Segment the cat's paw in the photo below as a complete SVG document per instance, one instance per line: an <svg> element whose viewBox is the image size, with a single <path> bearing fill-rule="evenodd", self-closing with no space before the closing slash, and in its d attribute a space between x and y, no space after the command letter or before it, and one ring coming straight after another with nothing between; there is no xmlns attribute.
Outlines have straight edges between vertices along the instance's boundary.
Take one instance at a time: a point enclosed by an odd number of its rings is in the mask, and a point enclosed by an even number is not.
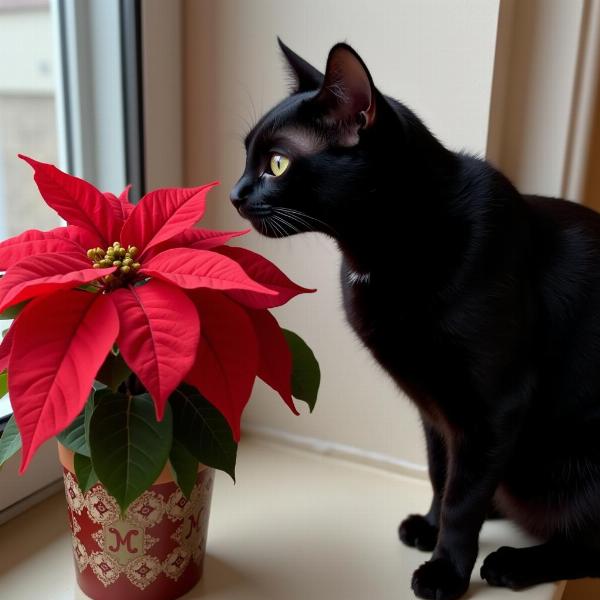
<svg viewBox="0 0 600 600"><path fill-rule="evenodd" d="M438 558L429 561L420 566L413 574L412 583L412 588L417 597L429 600L456 600L462 596L467 590L469 586L469 579L460 575L455 567L448 559L442 558Z"/></svg>
<svg viewBox="0 0 600 600"><path fill-rule="evenodd" d="M532 566L529 561L523 560L522 552L517 549L505 546L500 548L486 557L481 568L480 573L481 577L493 586L506 587L516 590L524 588L536 582L532 572Z"/></svg>
<svg viewBox="0 0 600 600"><path fill-rule="evenodd" d="M420 550L429 552L433 551L437 542L438 530L435 526L430 524L423 515L409 515L400 525L398 531L400 540L406 545L410 547L414 547Z"/></svg>

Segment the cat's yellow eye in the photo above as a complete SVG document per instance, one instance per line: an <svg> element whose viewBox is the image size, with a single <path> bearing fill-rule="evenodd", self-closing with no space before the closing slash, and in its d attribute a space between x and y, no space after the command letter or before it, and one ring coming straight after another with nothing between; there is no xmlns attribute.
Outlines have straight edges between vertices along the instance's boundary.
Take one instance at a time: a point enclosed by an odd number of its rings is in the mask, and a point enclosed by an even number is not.
<svg viewBox="0 0 600 600"><path fill-rule="evenodd" d="M271 171L274 176L279 176L283 174L288 168L290 164L290 160L286 157L282 155L278 154L273 154L270 160L270 167Z"/></svg>

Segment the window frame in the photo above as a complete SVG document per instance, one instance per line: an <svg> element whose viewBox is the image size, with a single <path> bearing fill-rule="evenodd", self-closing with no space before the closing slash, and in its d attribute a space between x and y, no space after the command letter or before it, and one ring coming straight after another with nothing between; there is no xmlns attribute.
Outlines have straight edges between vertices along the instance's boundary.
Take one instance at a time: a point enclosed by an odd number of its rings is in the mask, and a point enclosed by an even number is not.
<svg viewBox="0 0 600 600"><path fill-rule="evenodd" d="M144 129L141 54L141 0L104 0L98 3L91 0L50 0L51 21L53 26L56 79L56 114L59 145L59 168L90 181L100 189L119 193L129 181L132 185L131 200L137 200L145 190L144 167ZM62 473L56 454L56 441L50 440L39 449L26 474L18 476L19 453L8 461L1 473L0 524L56 492L62 487ZM10 417L0 419L0 433Z"/></svg>

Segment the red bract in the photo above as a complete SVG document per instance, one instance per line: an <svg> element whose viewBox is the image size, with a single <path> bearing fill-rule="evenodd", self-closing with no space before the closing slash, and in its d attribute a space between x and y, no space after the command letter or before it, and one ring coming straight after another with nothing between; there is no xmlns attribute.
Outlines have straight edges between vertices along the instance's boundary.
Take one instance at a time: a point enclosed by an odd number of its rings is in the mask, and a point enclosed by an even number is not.
<svg viewBox="0 0 600 600"><path fill-rule="evenodd" d="M26 307L13 325L14 335L9 361L9 393L23 443L23 452L21 472L25 469L37 447L50 437L66 428L80 412L87 397L98 368L102 364L116 337L119 329L119 322L115 306L108 295L89 293L77 290L60 290L53 294L37 298Z"/></svg>
<svg viewBox="0 0 600 600"><path fill-rule="evenodd" d="M249 397L258 368L258 344L253 326L244 309L224 296L204 291L194 293L194 299L203 318L201 339L195 363L186 380L194 386L207 398L211 398L215 405L227 419L236 440L240 438L240 417Z"/></svg>
<svg viewBox="0 0 600 600"><path fill-rule="evenodd" d="M259 354L258 375L261 379L279 393L284 401L295 414L299 414L294 405L292 397L291 381L288 375L292 367L292 356L284 336L275 318L266 310L245 309L255 328L257 337Z"/></svg>
<svg viewBox="0 0 600 600"><path fill-rule="evenodd" d="M248 232L219 232L192 227L203 216L206 194L215 184L185 189L166 189L151 191L135 207L128 202L128 188L119 196L101 192L87 182L64 173L53 166L22 156L35 170L35 180L44 199L68 224L44 233L33 229L0 244L0 270L7 270L0 282L0 312L20 302L29 301L0 345L0 372L8 368L10 399L23 444L22 472L40 444L67 427L83 408L97 372L116 342L125 361L153 397L157 416L161 420L168 397L183 380L197 387L228 421L237 441L241 416L257 375L277 391L294 412L290 389L291 357L276 321L264 309L279 306L298 294L313 291L296 285L269 261L246 250L222 246L232 238Z"/></svg>
<svg viewBox="0 0 600 600"><path fill-rule="evenodd" d="M119 308L119 315L122 326L117 340L120 351L125 361L136 374L155 400L158 418L162 419L167 398L190 369L193 363L198 344L198 335L200 324L198 313L194 304L187 295L177 288L157 280L152 280L146 285L120 288L112 294L115 303Z"/></svg>

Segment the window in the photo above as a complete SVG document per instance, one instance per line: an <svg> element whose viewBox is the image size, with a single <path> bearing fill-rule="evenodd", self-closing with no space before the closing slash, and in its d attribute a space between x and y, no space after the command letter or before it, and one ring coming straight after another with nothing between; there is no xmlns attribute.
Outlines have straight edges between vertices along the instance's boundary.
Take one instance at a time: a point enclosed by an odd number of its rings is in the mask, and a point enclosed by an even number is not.
<svg viewBox="0 0 600 600"><path fill-rule="evenodd" d="M22 152L87 179L103 190L118 192L130 181L134 186L134 197L143 192L143 166L140 52L140 2L111 0L0 0L0 240L29 228L50 229L61 224L60 219L40 198L29 167L15 156ZM50 441L42 447L24 477L17 476L19 456L14 457L0 473L0 522L53 492L62 485L55 441ZM7 397L0 400L0 428L10 414L10 404ZM0 328L5 329L10 322L0 321Z"/></svg>
<svg viewBox="0 0 600 600"><path fill-rule="evenodd" d="M0 4L0 56L12 58L0 61L0 240L10 237L30 228L49 229L59 225L59 218L40 200L32 180L30 167L17 159L17 153L21 152L47 162L58 163L59 159L56 110L56 92L57 84L52 21L49 2L41 0L3 0ZM5 396L0 401L0 418L10 414L10 403ZM23 40L33 40L34 43L23 44ZM2 329L7 329L8 323L2 322Z"/></svg>

